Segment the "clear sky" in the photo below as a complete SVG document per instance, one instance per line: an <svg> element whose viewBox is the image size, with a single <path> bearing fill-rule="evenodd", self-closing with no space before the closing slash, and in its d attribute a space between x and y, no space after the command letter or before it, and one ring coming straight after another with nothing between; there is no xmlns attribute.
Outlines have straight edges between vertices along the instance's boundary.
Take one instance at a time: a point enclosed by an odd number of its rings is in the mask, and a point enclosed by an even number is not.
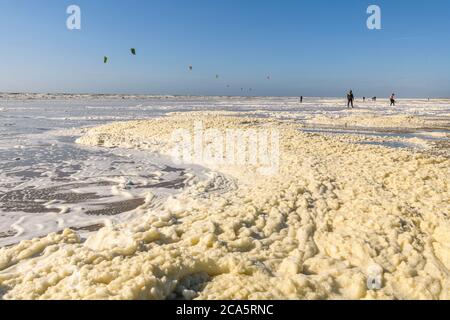
<svg viewBox="0 0 450 320"><path fill-rule="evenodd" d="M253 88L252 95L343 96L351 87L357 95L386 97L395 91L399 97L450 97L450 0L344 0L70 0L0 0L0 91L129 93L156 94L239 95L242 88ZM67 7L72 4L80 5L82 14L82 30L69 31L66 27ZM371 4L380 5L382 12L382 30L370 30L366 27L367 7ZM134 57L130 53L130 47L136 47L138 55ZM103 55L109 56L109 64L103 64ZM193 65L193 71L189 73L188 65Z"/></svg>

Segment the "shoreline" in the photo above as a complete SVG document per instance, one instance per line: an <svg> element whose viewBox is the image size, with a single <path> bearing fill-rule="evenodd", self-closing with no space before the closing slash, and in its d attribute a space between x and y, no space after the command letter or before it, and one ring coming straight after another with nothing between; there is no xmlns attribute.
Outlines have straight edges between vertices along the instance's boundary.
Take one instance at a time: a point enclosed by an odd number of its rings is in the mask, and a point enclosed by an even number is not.
<svg viewBox="0 0 450 320"><path fill-rule="evenodd" d="M242 99L294 99L298 100L301 94L297 95L286 96L282 95L278 96L256 95L204 95L200 94L196 95L176 94L148 94L144 93L140 94L126 93L66 93L62 92L58 93L28 92L0 92L0 100L14 98L10 100L22 100L26 97L26 100L50 100L58 98L68 99L81 98L79 99L94 98L106 99L110 98L115 100L126 99L135 99L139 100L146 99L166 99L173 98L196 99L212 99L217 98ZM432 98L424 97L405 97L397 99L400 103L402 101L406 102L410 101L431 102L443 101L448 102L450 101L450 97L436 97ZM304 103L307 104L309 100L341 100L346 103L346 98L344 94L343 96L303 96L305 100ZM374 102L368 99L364 102L362 100L362 94L361 97L357 97L355 101L368 105L381 102L389 102L388 95L384 98L378 98L376 102Z"/></svg>

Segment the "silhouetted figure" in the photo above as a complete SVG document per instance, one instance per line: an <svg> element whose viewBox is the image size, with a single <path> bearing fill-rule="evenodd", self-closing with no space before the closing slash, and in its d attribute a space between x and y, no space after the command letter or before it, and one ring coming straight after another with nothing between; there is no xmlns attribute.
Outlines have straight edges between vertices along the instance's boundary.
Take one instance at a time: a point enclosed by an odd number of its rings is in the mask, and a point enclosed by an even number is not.
<svg viewBox="0 0 450 320"><path fill-rule="evenodd" d="M363 97L363 102L367 101L366 100L366 97Z"/></svg>
<svg viewBox="0 0 450 320"><path fill-rule="evenodd" d="M395 106L396 101L395 100L395 94L393 93L390 98L390 106Z"/></svg>
<svg viewBox="0 0 450 320"><path fill-rule="evenodd" d="M377 100L377 97L373 97L372 100L374 102L378 101Z"/></svg>
<svg viewBox="0 0 450 320"><path fill-rule="evenodd" d="M300 99L300 103L303 103L303 96L301 96Z"/></svg>
<svg viewBox="0 0 450 320"><path fill-rule="evenodd" d="M354 108L354 95L352 91L351 89L347 95L348 104L347 102L347 108L350 108L351 105L351 108Z"/></svg>

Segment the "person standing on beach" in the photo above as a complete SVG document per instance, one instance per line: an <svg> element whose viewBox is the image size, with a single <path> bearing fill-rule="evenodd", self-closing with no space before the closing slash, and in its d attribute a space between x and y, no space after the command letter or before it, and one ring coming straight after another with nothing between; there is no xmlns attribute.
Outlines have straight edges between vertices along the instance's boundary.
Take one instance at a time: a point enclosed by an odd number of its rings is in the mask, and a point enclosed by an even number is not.
<svg viewBox="0 0 450 320"><path fill-rule="evenodd" d="M348 109L351 105L351 108L354 108L354 95L352 91L351 89L347 95L347 101L348 99L347 107Z"/></svg>
<svg viewBox="0 0 450 320"><path fill-rule="evenodd" d="M300 103L303 103L303 96L301 96L300 99Z"/></svg>
<svg viewBox="0 0 450 320"><path fill-rule="evenodd" d="M395 106L396 101L395 100L395 94L393 93L390 98L390 106Z"/></svg>

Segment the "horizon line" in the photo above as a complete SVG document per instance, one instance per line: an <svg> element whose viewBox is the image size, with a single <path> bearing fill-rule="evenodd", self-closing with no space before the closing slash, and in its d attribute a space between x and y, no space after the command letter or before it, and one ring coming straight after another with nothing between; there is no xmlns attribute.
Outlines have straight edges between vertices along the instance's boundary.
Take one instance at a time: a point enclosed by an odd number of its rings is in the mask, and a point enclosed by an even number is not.
<svg viewBox="0 0 450 320"><path fill-rule="evenodd" d="M27 95L25 94L34 95L82 95L87 96L91 95L104 96L126 96L159 97L163 96L184 97L224 97L237 98L241 97L246 98L254 97L267 98L299 98L303 95L234 95L203 94L179 94L167 93L163 94L159 93L116 93L106 92L102 93L94 92L45 92L23 91L12 92L0 91L0 95ZM450 97L426 97L422 96L420 97L405 96L405 97L396 99L399 100L423 99L438 100L450 100ZM318 99L331 98L336 99L345 98L345 95L341 96L310 96L304 95L303 98L320 98ZM376 98L381 100L385 99L389 99L389 97L378 97ZM370 96L365 97L369 102L372 97ZM356 96L361 99L365 96Z"/></svg>

